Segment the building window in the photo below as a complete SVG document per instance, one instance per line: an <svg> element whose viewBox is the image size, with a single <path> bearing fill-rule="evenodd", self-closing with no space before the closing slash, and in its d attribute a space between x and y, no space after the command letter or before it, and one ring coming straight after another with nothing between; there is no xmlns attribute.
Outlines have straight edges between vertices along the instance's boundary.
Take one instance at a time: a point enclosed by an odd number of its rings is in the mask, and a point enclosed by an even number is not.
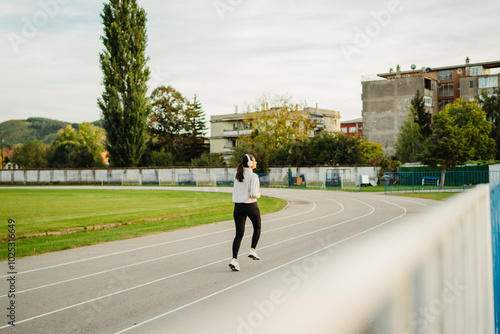
<svg viewBox="0 0 500 334"><path fill-rule="evenodd" d="M424 88L429 90L433 89L432 88L431 80L430 80L426 78L424 80Z"/></svg>
<svg viewBox="0 0 500 334"><path fill-rule="evenodd" d="M428 96L424 96L424 103L426 107L432 107L432 97Z"/></svg>
<svg viewBox="0 0 500 334"><path fill-rule="evenodd" d="M479 89L488 88L497 88L498 86L498 76L490 76L488 77L479 77Z"/></svg>
<svg viewBox="0 0 500 334"><path fill-rule="evenodd" d="M439 81L446 80L453 80L453 71L451 70L447 70L445 71L439 71L438 74L438 79Z"/></svg>
<svg viewBox="0 0 500 334"><path fill-rule="evenodd" d="M474 86L474 82L473 81L469 81L469 88L473 88Z"/></svg>
<svg viewBox="0 0 500 334"><path fill-rule="evenodd" d="M356 133L356 127L350 127L349 129L349 133Z"/></svg>
<svg viewBox="0 0 500 334"><path fill-rule="evenodd" d="M482 75L483 71L483 67L481 66L474 66L476 67L471 67L470 70L470 75L473 76L477 76Z"/></svg>
<svg viewBox="0 0 500 334"><path fill-rule="evenodd" d="M454 94L453 83L444 83L439 86L438 96L441 97L454 96Z"/></svg>
<svg viewBox="0 0 500 334"><path fill-rule="evenodd" d="M341 130L343 133L347 133L347 128L346 127L342 127Z"/></svg>

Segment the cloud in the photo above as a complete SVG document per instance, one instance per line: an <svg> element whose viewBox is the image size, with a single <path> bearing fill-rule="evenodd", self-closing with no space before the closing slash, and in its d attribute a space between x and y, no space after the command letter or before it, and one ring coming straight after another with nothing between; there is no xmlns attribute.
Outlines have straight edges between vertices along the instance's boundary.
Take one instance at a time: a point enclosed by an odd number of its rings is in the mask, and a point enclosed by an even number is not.
<svg viewBox="0 0 500 334"><path fill-rule="evenodd" d="M214 5L216 0L155 1L138 0L148 14L148 54L152 71L151 90L159 85L172 85L189 99L197 94L208 116L234 112L234 106L253 102L264 93L291 94L296 101L306 101L312 105L341 111L342 120L361 117L361 75L385 72L399 64L406 69L411 65L436 67L463 63L467 55L473 62L498 60L500 44L496 33L500 26L496 14L500 6L496 1L486 0L475 6L467 1L405 0L332 2L328 0L312 0L307 2L295 0L219 0L231 7L221 16ZM102 27L100 20L103 1L63 0L5 0L2 6L0 25L1 68L0 93L0 122L16 117L40 116L76 122L97 120L100 116L96 101L102 92L98 55L102 48L100 38ZM16 53L7 37L9 33L22 36L31 22L37 28ZM356 36L374 28L365 44L348 58L342 50L343 45L356 45ZM402 8L385 23L381 17L393 4ZM60 1L60 7L44 11L42 4L53 4Z"/></svg>

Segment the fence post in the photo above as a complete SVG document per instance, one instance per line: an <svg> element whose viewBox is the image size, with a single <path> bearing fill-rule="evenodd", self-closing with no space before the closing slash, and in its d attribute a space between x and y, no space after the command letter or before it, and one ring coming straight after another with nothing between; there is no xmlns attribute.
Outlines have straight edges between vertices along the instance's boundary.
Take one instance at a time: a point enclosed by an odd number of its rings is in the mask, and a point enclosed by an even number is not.
<svg viewBox="0 0 500 334"><path fill-rule="evenodd" d="M389 176L387 172L386 173L385 172L383 176L384 182L384 193L387 193L387 185L388 181L387 181Z"/></svg>
<svg viewBox="0 0 500 334"><path fill-rule="evenodd" d="M413 194L415 191L414 189L415 185L415 172L412 172L412 190Z"/></svg>

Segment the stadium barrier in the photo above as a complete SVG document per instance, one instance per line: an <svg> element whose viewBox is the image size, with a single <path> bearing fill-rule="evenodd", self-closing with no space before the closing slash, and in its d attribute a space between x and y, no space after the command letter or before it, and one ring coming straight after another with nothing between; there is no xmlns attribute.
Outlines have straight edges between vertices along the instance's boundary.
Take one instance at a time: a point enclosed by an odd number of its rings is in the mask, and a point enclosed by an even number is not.
<svg viewBox="0 0 500 334"><path fill-rule="evenodd" d="M231 184L236 168L216 167L211 168L201 167L174 167L172 168L118 168L84 169L36 169L0 170L0 184L9 185L77 184L128 185L149 185L172 186L184 185L195 186L226 186ZM378 167L370 166L345 166L336 168L328 167L271 167L268 174L258 174L262 187L289 187L289 172L300 177L292 176L290 186L296 187L319 188L328 188L335 183L328 174L337 173L342 180L341 188L357 188L357 180L360 175L368 175L370 180L377 181Z"/></svg>
<svg viewBox="0 0 500 334"><path fill-rule="evenodd" d="M433 209L404 221L372 231L341 246L342 241L324 241L328 236L319 237L317 251L288 265L291 269L283 274L283 280L294 281L295 291L280 298L285 302L275 306L264 321L259 323L258 333L327 333L358 334L363 333L406 334L423 333L448 334L495 333L492 243L496 235L491 231L494 224L498 238L498 218L492 219L493 210L498 217L498 186L490 193L489 185L479 185L449 199ZM498 239L493 248L498 250ZM497 267L495 278L499 279Z"/></svg>

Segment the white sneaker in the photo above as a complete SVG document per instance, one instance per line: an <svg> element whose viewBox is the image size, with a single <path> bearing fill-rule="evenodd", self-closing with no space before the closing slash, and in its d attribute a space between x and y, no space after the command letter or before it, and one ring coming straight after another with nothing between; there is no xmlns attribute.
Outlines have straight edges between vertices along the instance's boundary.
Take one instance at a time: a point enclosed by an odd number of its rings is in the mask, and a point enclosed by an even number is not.
<svg viewBox="0 0 500 334"><path fill-rule="evenodd" d="M260 258L254 250L250 250L248 257L252 258L254 260L260 260Z"/></svg>
<svg viewBox="0 0 500 334"><path fill-rule="evenodd" d="M230 267L232 271L240 271L240 267L238 261L237 261L233 258L230 264L229 263L229 267Z"/></svg>

